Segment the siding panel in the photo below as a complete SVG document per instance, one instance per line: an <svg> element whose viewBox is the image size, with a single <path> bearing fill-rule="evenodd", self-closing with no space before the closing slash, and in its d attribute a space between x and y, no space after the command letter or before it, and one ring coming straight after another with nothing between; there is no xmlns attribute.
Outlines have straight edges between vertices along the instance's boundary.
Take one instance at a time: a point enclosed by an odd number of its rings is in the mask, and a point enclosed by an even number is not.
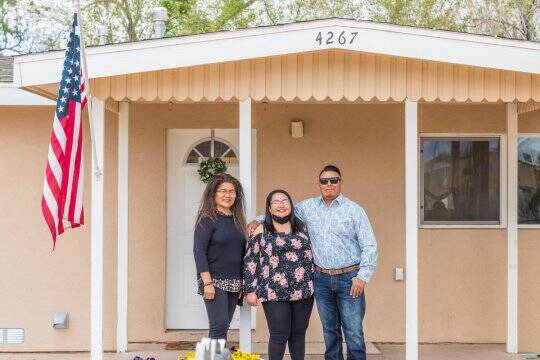
<svg viewBox="0 0 540 360"><path fill-rule="evenodd" d="M128 99L134 101L175 100L180 101L222 100L244 99L251 96L254 100L326 100L369 101L373 99L403 101L406 97L412 100L473 102L490 101L518 102L540 101L540 74L521 73L453 64L348 51L324 50L320 51L246 60L232 62L125 75L106 78L93 79L91 89L95 97L102 99L112 98L117 101Z"/></svg>

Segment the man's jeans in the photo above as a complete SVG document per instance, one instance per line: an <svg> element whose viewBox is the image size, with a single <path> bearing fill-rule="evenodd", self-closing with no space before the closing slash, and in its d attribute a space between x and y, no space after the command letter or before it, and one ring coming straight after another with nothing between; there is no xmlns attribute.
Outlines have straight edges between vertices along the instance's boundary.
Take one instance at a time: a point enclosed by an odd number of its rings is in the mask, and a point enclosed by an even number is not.
<svg viewBox="0 0 540 360"><path fill-rule="evenodd" d="M325 360L343 360L342 337L342 326L345 337L345 341L347 346L347 356L348 360L366 360L366 350L362 323L365 312L365 297L363 292L359 298L352 298L350 295L352 280L357 271L354 271L344 274L333 276L315 271L314 278L315 298L320 318L323 326L324 338L326 347L325 356Z"/></svg>

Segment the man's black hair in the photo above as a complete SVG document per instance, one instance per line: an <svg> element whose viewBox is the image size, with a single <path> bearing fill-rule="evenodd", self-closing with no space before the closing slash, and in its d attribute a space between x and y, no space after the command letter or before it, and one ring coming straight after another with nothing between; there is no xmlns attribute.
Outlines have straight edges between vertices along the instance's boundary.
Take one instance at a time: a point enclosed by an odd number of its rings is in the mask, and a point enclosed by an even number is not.
<svg viewBox="0 0 540 360"><path fill-rule="evenodd" d="M323 172L330 171L338 173L341 178L341 173L338 167L334 165L329 164L329 165L324 166L324 168L320 171L319 176L320 177Z"/></svg>

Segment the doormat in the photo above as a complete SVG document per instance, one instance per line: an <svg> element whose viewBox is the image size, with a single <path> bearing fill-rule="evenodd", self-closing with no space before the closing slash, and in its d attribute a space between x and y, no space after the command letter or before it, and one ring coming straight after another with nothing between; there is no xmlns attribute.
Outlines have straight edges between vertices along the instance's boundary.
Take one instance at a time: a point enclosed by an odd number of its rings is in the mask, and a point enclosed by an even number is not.
<svg viewBox="0 0 540 360"><path fill-rule="evenodd" d="M195 351L196 347L197 341L180 341L176 342L170 342L166 343L165 350L178 350ZM227 342L226 348L238 347L238 342Z"/></svg>

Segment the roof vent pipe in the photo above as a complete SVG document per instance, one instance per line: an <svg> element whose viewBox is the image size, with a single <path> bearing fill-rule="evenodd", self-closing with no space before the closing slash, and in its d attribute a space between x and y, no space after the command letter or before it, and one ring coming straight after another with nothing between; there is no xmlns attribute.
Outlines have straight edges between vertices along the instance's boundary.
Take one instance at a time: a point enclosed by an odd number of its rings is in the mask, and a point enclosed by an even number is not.
<svg viewBox="0 0 540 360"><path fill-rule="evenodd" d="M165 34L165 22L168 18L167 11L167 9L163 7L157 7L153 9L153 14L152 16L154 24L154 34L153 36L156 40L158 38L163 38Z"/></svg>
<svg viewBox="0 0 540 360"><path fill-rule="evenodd" d="M106 26L100 26L98 30L98 33L99 45L106 45L107 43L107 30L108 30Z"/></svg>

